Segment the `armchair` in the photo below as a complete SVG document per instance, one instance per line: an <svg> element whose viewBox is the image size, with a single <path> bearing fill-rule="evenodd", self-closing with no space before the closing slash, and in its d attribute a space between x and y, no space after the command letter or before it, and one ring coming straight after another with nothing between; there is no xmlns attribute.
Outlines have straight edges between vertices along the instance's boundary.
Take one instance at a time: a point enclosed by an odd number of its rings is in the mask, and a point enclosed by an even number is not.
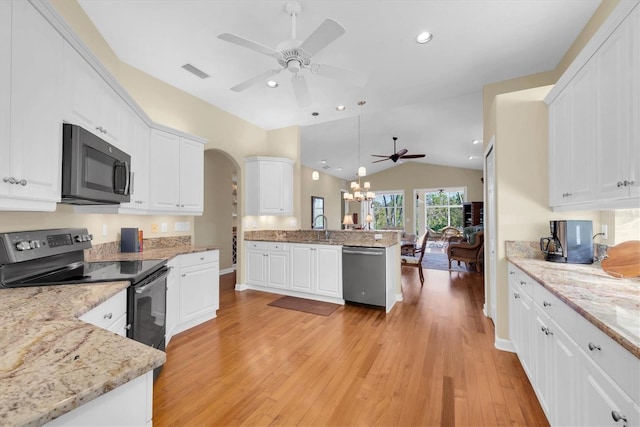
<svg viewBox="0 0 640 427"><path fill-rule="evenodd" d="M452 243L447 248L448 261L449 265L449 270L451 270L451 262L455 260L459 265L461 261L466 263L468 267L474 263L477 272L481 272L480 267L483 261L484 251L484 231L482 230L475 233L475 243L472 244L464 242L460 243Z"/></svg>

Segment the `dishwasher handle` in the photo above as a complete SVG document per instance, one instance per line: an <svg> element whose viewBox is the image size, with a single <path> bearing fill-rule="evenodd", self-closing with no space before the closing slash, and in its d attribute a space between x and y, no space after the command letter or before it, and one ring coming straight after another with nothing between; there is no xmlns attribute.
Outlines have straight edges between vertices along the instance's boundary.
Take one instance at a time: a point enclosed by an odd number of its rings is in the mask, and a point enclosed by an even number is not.
<svg viewBox="0 0 640 427"><path fill-rule="evenodd" d="M355 254L359 255L376 256L380 256L384 255L384 250L382 251L369 252L360 250L343 249L343 254Z"/></svg>

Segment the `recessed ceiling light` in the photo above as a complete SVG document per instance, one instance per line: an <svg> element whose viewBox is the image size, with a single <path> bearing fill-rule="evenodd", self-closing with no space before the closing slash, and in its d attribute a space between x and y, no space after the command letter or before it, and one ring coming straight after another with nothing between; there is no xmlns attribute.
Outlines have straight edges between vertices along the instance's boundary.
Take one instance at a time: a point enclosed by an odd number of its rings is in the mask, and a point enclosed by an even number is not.
<svg viewBox="0 0 640 427"><path fill-rule="evenodd" d="M469 160L473 159L473 156L469 156L468 158Z"/></svg>
<svg viewBox="0 0 640 427"><path fill-rule="evenodd" d="M482 143L482 141L477 139L476 139L471 142L475 145L476 144Z"/></svg>
<svg viewBox="0 0 640 427"><path fill-rule="evenodd" d="M428 43L428 42L432 40L433 36L433 34L429 32L421 32L423 33L418 34L416 38L417 43L422 44Z"/></svg>
<svg viewBox="0 0 640 427"><path fill-rule="evenodd" d="M275 81L272 80L267 82L267 86L270 88L276 88L278 87L278 83Z"/></svg>
<svg viewBox="0 0 640 427"><path fill-rule="evenodd" d="M341 111L343 111L347 108L343 105L338 105L336 108L336 110Z"/></svg>
<svg viewBox="0 0 640 427"><path fill-rule="evenodd" d="M337 167L336 170L338 171L342 171L342 167Z"/></svg>
<svg viewBox="0 0 640 427"><path fill-rule="evenodd" d="M325 164L328 162L325 160L321 160L320 162L321 164Z"/></svg>

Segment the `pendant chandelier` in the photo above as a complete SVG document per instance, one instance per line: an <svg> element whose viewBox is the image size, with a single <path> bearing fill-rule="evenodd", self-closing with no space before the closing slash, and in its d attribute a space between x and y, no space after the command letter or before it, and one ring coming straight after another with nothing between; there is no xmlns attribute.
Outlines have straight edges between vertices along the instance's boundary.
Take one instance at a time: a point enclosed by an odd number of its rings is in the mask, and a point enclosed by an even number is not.
<svg viewBox="0 0 640 427"><path fill-rule="evenodd" d="M359 202L372 200L375 198L375 194L370 187L370 182L366 181L361 185L361 178L366 176L366 169L364 166L360 166L357 172L358 180L351 182L350 187L351 192L345 192L343 198L348 201L357 201ZM361 142L361 126L362 108L366 101L359 101L358 104L361 108L360 114L358 117L358 162L360 163L361 158L360 154Z"/></svg>

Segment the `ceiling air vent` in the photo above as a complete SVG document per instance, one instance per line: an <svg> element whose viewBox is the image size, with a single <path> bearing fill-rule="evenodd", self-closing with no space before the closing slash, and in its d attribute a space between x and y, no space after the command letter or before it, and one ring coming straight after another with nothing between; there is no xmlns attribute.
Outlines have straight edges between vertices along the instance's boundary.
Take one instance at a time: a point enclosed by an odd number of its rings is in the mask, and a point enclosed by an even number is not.
<svg viewBox="0 0 640 427"><path fill-rule="evenodd" d="M186 64L182 66L182 68L191 73L202 79L207 79L205 78L211 77L209 75L194 66L190 64Z"/></svg>

